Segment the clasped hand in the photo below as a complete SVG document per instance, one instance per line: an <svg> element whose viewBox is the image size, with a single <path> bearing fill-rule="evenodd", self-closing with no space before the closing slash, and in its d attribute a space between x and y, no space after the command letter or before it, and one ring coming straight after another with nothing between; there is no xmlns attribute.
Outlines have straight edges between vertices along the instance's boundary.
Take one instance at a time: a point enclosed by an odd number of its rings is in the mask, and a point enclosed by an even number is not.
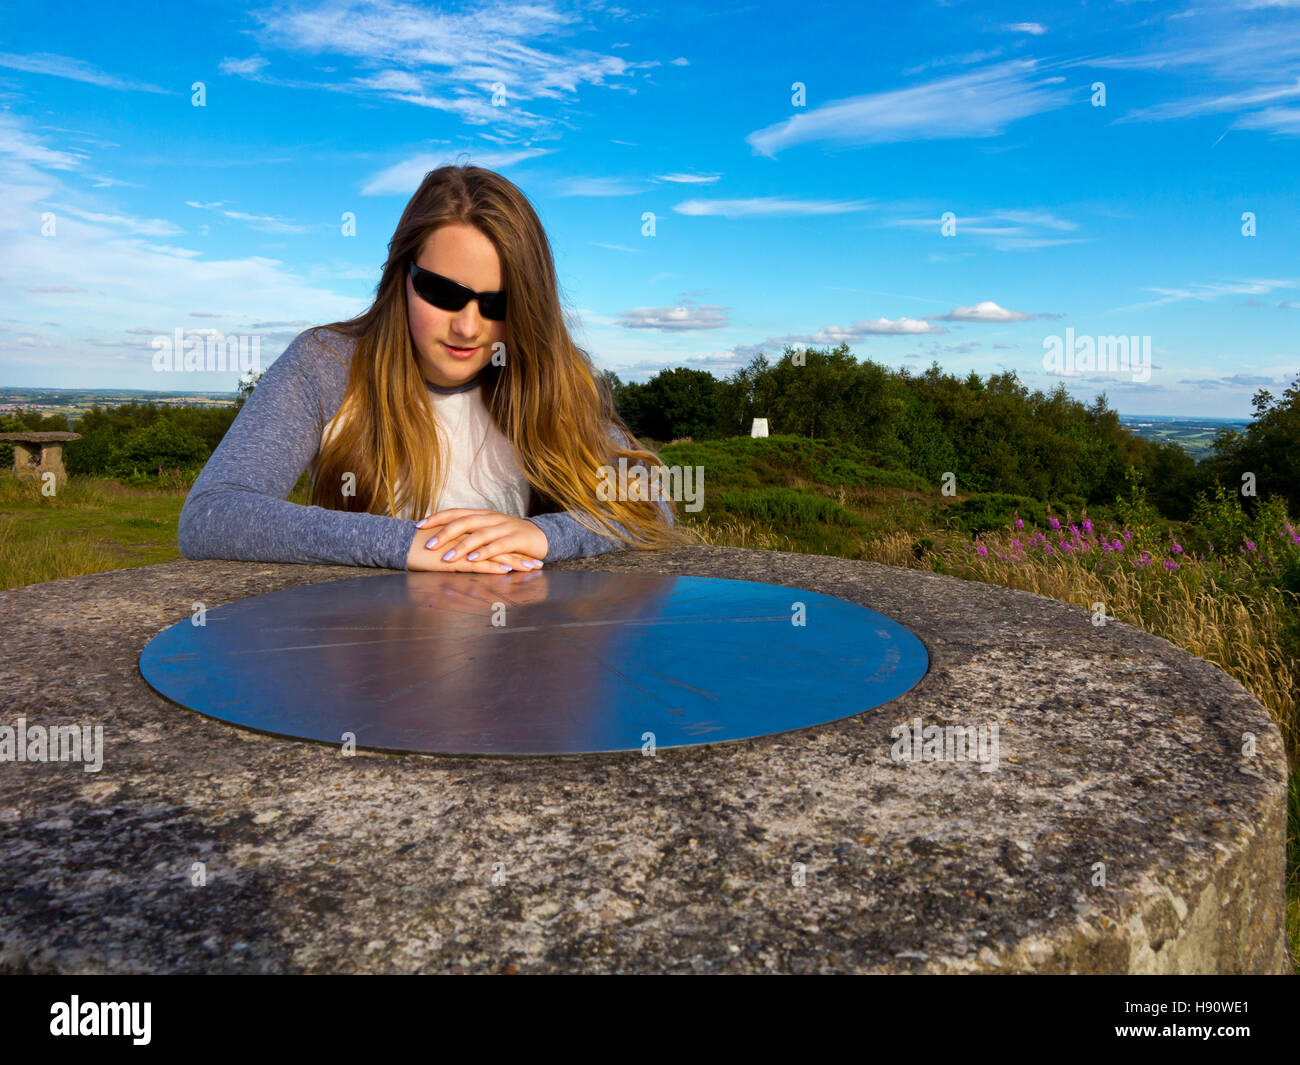
<svg viewBox="0 0 1300 1065"><path fill-rule="evenodd" d="M408 553L407 570L458 571L500 573L516 570L529 571L540 568L549 548L547 537L540 527L528 520L489 510L449 509L431 514L417 523L417 532Z"/></svg>

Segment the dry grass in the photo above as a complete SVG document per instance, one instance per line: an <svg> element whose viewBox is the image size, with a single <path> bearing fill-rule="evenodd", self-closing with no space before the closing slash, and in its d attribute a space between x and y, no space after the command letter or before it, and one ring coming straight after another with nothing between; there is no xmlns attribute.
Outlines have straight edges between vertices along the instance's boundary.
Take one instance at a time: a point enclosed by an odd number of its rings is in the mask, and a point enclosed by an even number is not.
<svg viewBox="0 0 1300 1065"><path fill-rule="evenodd" d="M1105 603L1107 614L1159 636L1219 666L1249 690L1274 714L1294 763L1300 742L1297 699L1300 671L1284 645L1286 625L1284 591L1242 593L1223 586L1217 568L1205 565L1193 573L1140 572L1123 568L1098 573L1086 560L1060 553L1048 557L1031 553L1014 560L998 556L1010 554L1009 538L985 537L989 554L982 556L952 548L926 553L918 560L911 535L893 533L864 544L864 558L886 564L938 570L968 579L1029 591L1079 606L1091 612L1095 603Z"/></svg>
<svg viewBox="0 0 1300 1065"><path fill-rule="evenodd" d="M695 517L687 527L683 522L682 528L691 532L704 544L776 551L792 552L798 550L790 538L776 533L769 529L736 519L716 521L703 517Z"/></svg>

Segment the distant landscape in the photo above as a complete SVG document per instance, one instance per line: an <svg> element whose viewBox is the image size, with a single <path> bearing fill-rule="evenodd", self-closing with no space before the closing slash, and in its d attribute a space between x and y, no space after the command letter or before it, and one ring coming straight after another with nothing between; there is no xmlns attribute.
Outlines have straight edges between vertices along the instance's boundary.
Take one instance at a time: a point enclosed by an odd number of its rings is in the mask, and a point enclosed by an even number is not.
<svg viewBox="0 0 1300 1065"><path fill-rule="evenodd" d="M130 389L10 388L0 386L0 415L20 409L46 415L64 414L70 423L93 406L107 407L134 401L169 406L218 407L234 405L236 392L195 392L136 390ZM1122 427L1138 436L1157 442L1168 442L1178 444L1193 458L1198 460L1210 454L1214 435L1221 428L1244 429L1250 419L1216 419L1190 416L1130 415L1119 414Z"/></svg>
<svg viewBox="0 0 1300 1065"><path fill-rule="evenodd" d="M1220 428L1232 428L1240 431L1250 424L1249 419L1208 418L1183 416L1139 415L1119 414L1121 426L1135 434L1155 442L1168 442L1177 444L1198 460L1210 455L1215 434Z"/></svg>
<svg viewBox="0 0 1300 1065"><path fill-rule="evenodd" d="M65 415L70 423L94 406L109 407L132 402L151 403L160 406L201 407L232 406L236 399L235 391L208 392L162 391L130 389L16 388L0 386L0 414L11 413L19 409L47 415Z"/></svg>

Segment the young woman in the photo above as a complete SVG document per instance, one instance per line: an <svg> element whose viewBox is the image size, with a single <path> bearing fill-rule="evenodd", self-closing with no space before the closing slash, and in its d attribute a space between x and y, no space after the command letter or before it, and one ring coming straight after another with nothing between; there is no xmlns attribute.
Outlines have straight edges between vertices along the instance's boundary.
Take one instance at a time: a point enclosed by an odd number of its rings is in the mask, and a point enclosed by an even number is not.
<svg viewBox="0 0 1300 1065"><path fill-rule="evenodd" d="M179 516L178 543L184 557L303 563L335 563L415 570L503 572L536 568L548 561L693 541L675 526L672 500L600 499L601 467L659 464L657 455L641 447L618 415L606 381L572 340L563 321L550 243L532 206L514 184L494 172L471 166L445 166L428 173L399 220L372 306L357 318L306 331L268 368L196 481ZM310 466L313 505L292 504L285 498Z"/></svg>

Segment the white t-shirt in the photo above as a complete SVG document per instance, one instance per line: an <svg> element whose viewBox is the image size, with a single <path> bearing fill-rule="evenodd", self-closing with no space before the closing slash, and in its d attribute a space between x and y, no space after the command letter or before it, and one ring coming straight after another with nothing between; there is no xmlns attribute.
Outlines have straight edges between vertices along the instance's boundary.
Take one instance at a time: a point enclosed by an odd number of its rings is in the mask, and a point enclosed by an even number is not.
<svg viewBox="0 0 1300 1065"><path fill-rule="evenodd" d="M443 467L446 471L442 496L435 501L430 513L457 508L491 510L517 517L527 516L531 495L531 487L518 463L513 446L492 420L483 398L482 383L475 383L473 387L456 391L439 391L430 385L428 393L437 423ZM341 407L323 428L322 446L335 432L344 411ZM409 507L395 517L417 520L427 515L411 513Z"/></svg>

